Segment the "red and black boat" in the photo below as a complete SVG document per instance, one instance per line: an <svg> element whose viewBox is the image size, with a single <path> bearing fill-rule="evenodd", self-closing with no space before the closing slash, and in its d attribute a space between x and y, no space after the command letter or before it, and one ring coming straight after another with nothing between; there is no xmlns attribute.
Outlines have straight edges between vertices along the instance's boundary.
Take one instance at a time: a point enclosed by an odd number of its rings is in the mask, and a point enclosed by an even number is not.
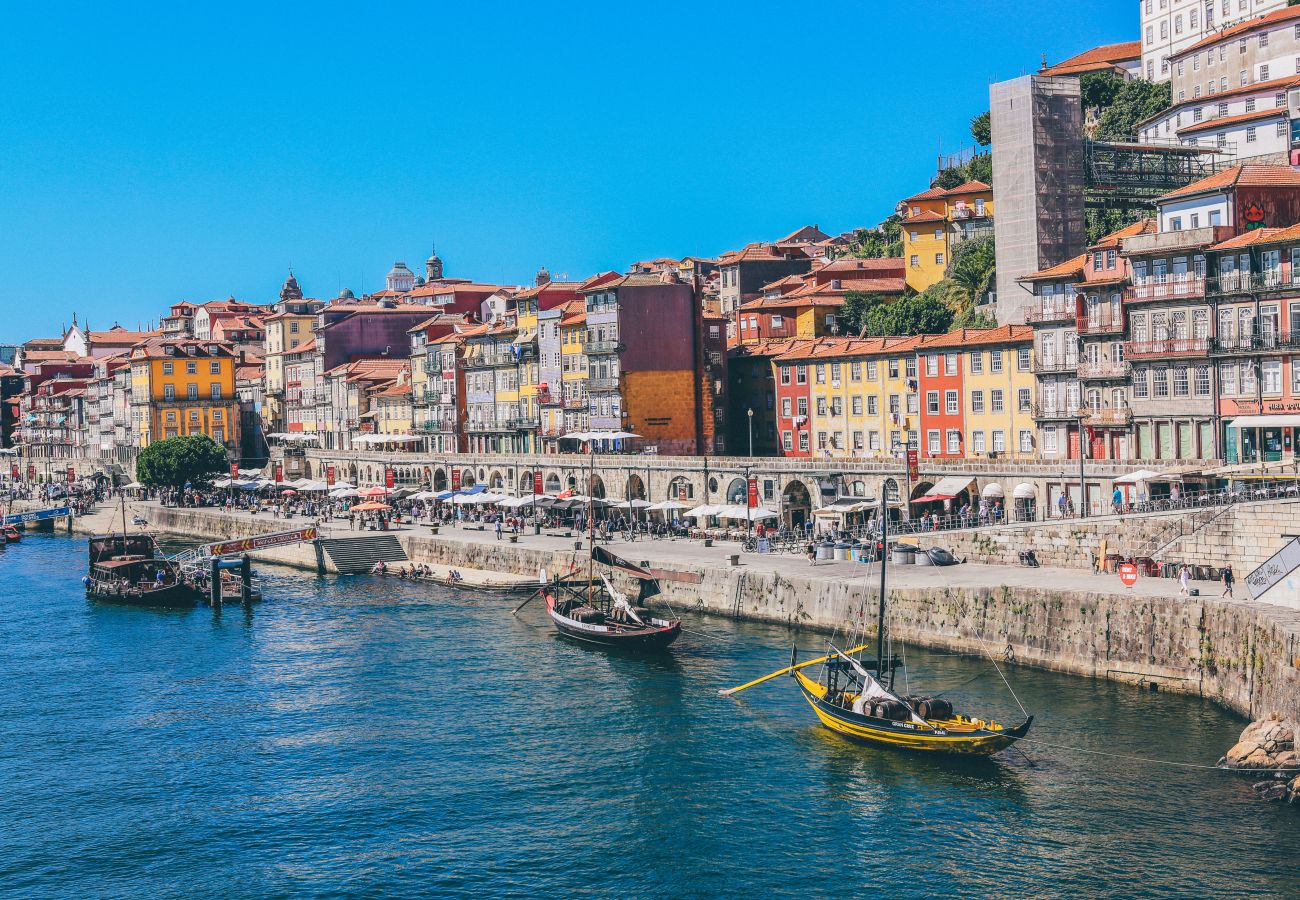
<svg viewBox="0 0 1300 900"><path fill-rule="evenodd" d="M89 539L89 569L83 580L88 599L148 607L194 607L199 599L199 592L187 581L177 565L159 552L151 534L114 533L94 536Z"/></svg>
<svg viewBox="0 0 1300 900"><path fill-rule="evenodd" d="M658 650L666 648L680 636L682 624L679 618L663 618L653 613L645 604L660 592L658 581L651 572L617 556L602 547L592 547L591 560L634 579L638 585L638 595L635 601L615 588L605 573L595 576L589 571L586 581L577 581L570 576L550 583L541 589L550 618L558 631L567 637L595 645L643 650Z"/></svg>

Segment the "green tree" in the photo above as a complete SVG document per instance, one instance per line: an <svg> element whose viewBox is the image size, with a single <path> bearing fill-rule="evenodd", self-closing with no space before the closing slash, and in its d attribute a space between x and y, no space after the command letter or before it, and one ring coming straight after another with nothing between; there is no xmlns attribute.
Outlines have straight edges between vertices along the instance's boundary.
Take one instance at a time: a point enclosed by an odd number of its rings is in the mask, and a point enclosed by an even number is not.
<svg viewBox="0 0 1300 900"><path fill-rule="evenodd" d="M170 438L152 443L142 451L137 461L136 477L139 482L152 486L181 488L188 482L198 482L225 470L228 464L225 450L216 442L206 435L190 435Z"/></svg>
<svg viewBox="0 0 1300 900"><path fill-rule="evenodd" d="M931 187L949 189L970 181L980 181L992 185L992 156L990 152L976 154L964 165L954 166L941 170L931 183Z"/></svg>
<svg viewBox="0 0 1300 900"><path fill-rule="evenodd" d="M889 303L891 299L881 295L858 291L848 291L845 295L845 302L839 314L838 319L843 334L864 336L867 316L875 307Z"/></svg>
<svg viewBox="0 0 1300 900"><path fill-rule="evenodd" d="M993 282L996 264L994 237L990 234L960 242L954 246L947 278L953 284L947 300L954 303L953 311L958 314L968 311L987 294Z"/></svg>
<svg viewBox="0 0 1300 900"><path fill-rule="evenodd" d="M1112 102L1099 117L1094 138L1103 141L1136 141L1138 123L1168 108L1171 104L1171 82L1154 83L1136 79L1124 83L1114 96Z"/></svg>
<svg viewBox="0 0 1300 900"><path fill-rule="evenodd" d="M868 336L905 336L919 334L934 334L945 333L951 325L953 314L943 300L932 294L933 287L922 294L903 298L892 303L873 306L866 314L864 334Z"/></svg>
<svg viewBox="0 0 1300 900"><path fill-rule="evenodd" d="M991 145L991 117L989 111L985 111L972 119L970 125L971 134L977 145L986 147Z"/></svg>
<svg viewBox="0 0 1300 900"><path fill-rule="evenodd" d="M963 328L990 328L997 327L996 317L991 310L979 310L975 308L970 308L954 317L950 330L955 330Z"/></svg>
<svg viewBox="0 0 1300 900"><path fill-rule="evenodd" d="M847 256L858 258L881 258L900 257L902 253L902 233L900 217L895 213L872 229L857 229L846 252Z"/></svg>
<svg viewBox="0 0 1300 900"><path fill-rule="evenodd" d="M1084 109L1109 107L1113 104L1125 85L1125 80L1114 74L1102 72L1085 74L1080 77L1081 103Z"/></svg>

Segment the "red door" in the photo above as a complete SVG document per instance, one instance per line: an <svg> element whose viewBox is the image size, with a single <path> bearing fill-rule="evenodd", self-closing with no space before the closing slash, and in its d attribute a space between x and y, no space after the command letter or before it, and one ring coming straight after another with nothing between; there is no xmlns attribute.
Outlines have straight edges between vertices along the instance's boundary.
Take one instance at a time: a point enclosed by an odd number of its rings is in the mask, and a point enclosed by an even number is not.
<svg viewBox="0 0 1300 900"><path fill-rule="evenodd" d="M1107 458L1106 451L1106 441L1104 436L1100 435L1095 435L1090 442L1089 456L1093 459L1103 459Z"/></svg>

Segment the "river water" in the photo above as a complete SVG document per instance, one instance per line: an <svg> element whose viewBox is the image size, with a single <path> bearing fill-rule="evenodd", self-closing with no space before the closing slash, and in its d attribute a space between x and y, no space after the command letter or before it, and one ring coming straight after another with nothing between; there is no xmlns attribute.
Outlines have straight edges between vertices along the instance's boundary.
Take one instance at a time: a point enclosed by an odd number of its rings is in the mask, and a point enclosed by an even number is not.
<svg viewBox="0 0 1300 900"><path fill-rule="evenodd" d="M716 692L785 664L792 639L811 653L823 645L816 634L688 616L689 633L660 660L612 655L558 639L535 607L513 619L510 602L370 577L317 577L273 567L261 570L266 600L251 610L161 612L88 603L81 589L85 542L62 536L33 536L0 552L6 606L0 627L0 895L17 897L532 896L891 896L961 895L1293 896L1300 867L1300 812L1255 801L1248 782L1222 774L1030 746L989 761L948 761L857 747L821 729L787 677L728 700ZM1039 716L1032 736L1047 742L1191 763L1214 763L1244 724L1208 702L1014 667L1009 674L1024 704ZM951 688L958 707L1016 720L1015 704L985 662L912 649L907 660L930 692Z"/></svg>

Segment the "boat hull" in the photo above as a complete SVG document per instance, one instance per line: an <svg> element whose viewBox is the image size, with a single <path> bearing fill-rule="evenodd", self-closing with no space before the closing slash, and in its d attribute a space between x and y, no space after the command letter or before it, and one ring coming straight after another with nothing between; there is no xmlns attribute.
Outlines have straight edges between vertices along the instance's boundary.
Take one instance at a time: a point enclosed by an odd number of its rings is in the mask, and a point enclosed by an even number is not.
<svg viewBox="0 0 1300 900"><path fill-rule="evenodd" d="M1033 720L1032 716L1015 728L1007 729L954 725L949 727L933 726L927 728L911 722L897 722L856 713L824 701L825 687L799 672L794 672L795 677L804 696L823 726L840 735L855 741L909 751L947 754L990 755L1008 747L1028 732Z"/></svg>
<svg viewBox="0 0 1300 900"><path fill-rule="evenodd" d="M661 650L667 648L681 635L681 620L655 620L656 624L643 627L634 627L589 624L577 621L555 611L553 597L547 596L547 607L550 618L559 633L569 638L586 643L605 647L641 650Z"/></svg>
<svg viewBox="0 0 1300 900"><path fill-rule="evenodd" d="M153 608L193 608L198 604L199 596L192 588L182 585L172 585L140 593L119 593L109 590L96 590L92 587L87 589L87 599L97 602L113 604Z"/></svg>

